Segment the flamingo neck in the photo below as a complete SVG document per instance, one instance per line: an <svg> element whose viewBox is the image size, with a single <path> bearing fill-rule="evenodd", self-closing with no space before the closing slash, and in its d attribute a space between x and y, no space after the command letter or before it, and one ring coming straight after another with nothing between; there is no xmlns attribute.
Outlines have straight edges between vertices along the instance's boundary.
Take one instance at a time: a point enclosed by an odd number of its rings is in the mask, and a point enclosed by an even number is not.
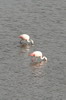
<svg viewBox="0 0 66 100"><path fill-rule="evenodd" d="M27 40L27 42L30 42L30 40Z"/></svg>
<svg viewBox="0 0 66 100"><path fill-rule="evenodd" d="M41 55L41 59L47 61L47 59L44 55L43 58Z"/></svg>
<svg viewBox="0 0 66 100"><path fill-rule="evenodd" d="M29 39L28 42L32 44L34 44L34 41L31 39Z"/></svg>
<svg viewBox="0 0 66 100"><path fill-rule="evenodd" d="M41 57L43 56L40 57L43 61L44 57L45 56Z"/></svg>

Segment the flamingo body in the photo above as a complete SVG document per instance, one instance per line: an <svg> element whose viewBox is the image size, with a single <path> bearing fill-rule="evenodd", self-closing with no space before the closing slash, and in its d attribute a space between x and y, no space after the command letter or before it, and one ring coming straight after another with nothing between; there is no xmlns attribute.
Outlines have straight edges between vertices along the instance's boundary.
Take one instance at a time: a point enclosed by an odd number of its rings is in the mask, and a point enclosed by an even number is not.
<svg viewBox="0 0 66 100"><path fill-rule="evenodd" d="M41 51L34 51L33 53L29 54L29 56L41 58L39 59L43 60L43 58L46 62L47 60L48 59L44 56L43 55Z"/></svg>
<svg viewBox="0 0 66 100"><path fill-rule="evenodd" d="M26 34L23 34L19 36L19 38L29 41L30 37L30 36Z"/></svg>
<svg viewBox="0 0 66 100"><path fill-rule="evenodd" d="M34 52L30 54L30 56L41 57L42 57L42 52L38 51L34 51Z"/></svg>
<svg viewBox="0 0 66 100"><path fill-rule="evenodd" d="M28 42L32 42L30 43L34 44L34 42L31 38L30 40L30 36L26 34L23 34L18 37L22 39L22 40L26 40Z"/></svg>

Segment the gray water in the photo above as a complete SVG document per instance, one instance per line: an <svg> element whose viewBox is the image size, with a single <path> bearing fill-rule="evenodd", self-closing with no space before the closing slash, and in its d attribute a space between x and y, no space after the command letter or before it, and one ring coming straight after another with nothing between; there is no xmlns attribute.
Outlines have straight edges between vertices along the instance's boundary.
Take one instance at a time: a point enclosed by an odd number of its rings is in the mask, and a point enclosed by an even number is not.
<svg viewBox="0 0 66 100"><path fill-rule="evenodd" d="M0 0L0 100L66 100L66 0ZM36 50L39 50L43 52L43 56L44 54L48 59L47 63L43 62L39 63L40 62L32 63L31 61L31 57L28 56L28 54ZM22 34L26 34L30 35L33 40L35 41L35 45L34 46L24 45L20 45L20 39L17 37Z"/></svg>

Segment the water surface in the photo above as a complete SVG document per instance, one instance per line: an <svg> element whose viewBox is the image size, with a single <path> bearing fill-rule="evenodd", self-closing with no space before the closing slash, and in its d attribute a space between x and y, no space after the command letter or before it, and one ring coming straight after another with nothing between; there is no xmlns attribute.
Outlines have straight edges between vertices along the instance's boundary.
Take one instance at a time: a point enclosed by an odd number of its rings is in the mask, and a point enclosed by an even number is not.
<svg viewBox="0 0 66 100"><path fill-rule="evenodd" d="M4 0L0 0L0 100L66 100L66 1L64 0ZM30 53L34 51L35 50L39 50L43 52L43 56L44 55L48 58L48 62L46 63L43 62L39 63L33 63L31 62L31 58L27 55ZM22 33L29 34L31 37L35 42L35 46L31 46L25 45L21 46L19 42L20 42L20 39L17 37L21 34L24 34Z"/></svg>

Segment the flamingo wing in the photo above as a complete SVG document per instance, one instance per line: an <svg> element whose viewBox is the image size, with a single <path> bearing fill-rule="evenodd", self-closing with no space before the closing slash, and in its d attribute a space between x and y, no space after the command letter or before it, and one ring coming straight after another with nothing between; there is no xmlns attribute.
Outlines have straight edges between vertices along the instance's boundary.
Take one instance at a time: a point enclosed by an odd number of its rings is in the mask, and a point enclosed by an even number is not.
<svg viewBox="0 0 66 100"><path fill-rule="evenodd" d="M25 40L29 40L30 39L29 35L25 34L23 34L18 37Z"/></svg>

